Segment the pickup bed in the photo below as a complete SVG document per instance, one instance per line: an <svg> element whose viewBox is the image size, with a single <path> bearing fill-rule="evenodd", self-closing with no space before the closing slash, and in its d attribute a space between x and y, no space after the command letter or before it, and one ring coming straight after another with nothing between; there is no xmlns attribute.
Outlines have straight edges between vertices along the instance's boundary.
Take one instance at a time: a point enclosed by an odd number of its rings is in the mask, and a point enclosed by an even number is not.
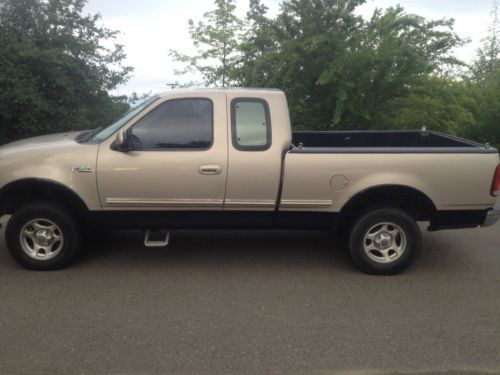
<svg viewBox="0 0 500 375"><path fill-rule="evenodd" d="M337 230L345 235L354 262L361 270L376 274L394 274L406 269L415 259L420 249L420 230L417 221L429 222L429 230L476 227L494 225L500 213L492 207L500 189L500 173L498 151L488 146L432 131L292 132L285 95L280 90L236 89L206 89L202 90L178 90L155 96L131 110L115 123L104 129L36 137L0 147L0 214L12 215L5 230L8 250L20 264L30 269L56 269L68 265L79 251L82 237L96 228L140 228L146 231L145 246L162 246L168 243L168 229L272 229ZM154 240L152 233L159 230L162 238Z"/></svg>

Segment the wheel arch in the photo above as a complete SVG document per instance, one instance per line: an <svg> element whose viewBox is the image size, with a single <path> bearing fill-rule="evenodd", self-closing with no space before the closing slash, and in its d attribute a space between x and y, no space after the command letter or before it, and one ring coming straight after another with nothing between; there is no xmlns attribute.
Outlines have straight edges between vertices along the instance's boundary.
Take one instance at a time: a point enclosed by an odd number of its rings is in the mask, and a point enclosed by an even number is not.
<svg viewBox="0 0 500 375"><path fill-rule="evenodd" d="M358 213L368 207L381 206L390 206L402 209L411 215L415 220L424 221L431 220L437 210L436 206L432 200L428 195L417 189L409 186L393 184L388 185L381 185L369 187L357 193L348 200L340 210L340 216L345 219Z"/></svg>
<svg viewBox="0 0 500 375"><path fill-rule="evenodd" d="M80 215L89 211L88 207L82 198L73 190L69 187L59 182L47 179L35 178L26 178L10 182L0 189L0 209L3 214L11 214L24 205L30 202L40 200L48 200L62 203L67 210Z"/></svg>

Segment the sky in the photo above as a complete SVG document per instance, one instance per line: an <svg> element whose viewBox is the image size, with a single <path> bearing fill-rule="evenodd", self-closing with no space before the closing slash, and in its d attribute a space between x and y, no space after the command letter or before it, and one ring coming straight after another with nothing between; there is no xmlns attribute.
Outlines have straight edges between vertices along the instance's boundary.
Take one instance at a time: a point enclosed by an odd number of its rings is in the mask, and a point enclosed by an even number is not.
<svg viewBox="0 0 500 375"><path fill-rule="evenodd" d="M213 0L89 0L83 12L94 14L99 12L102 16L102 22L108 28L120 31L117 41L124 45L127 56L125 64L134 67L133 77L124 85L115 90L115 94L128 94L135 92L139 94L151 92L156 93L170 90L167 83L190 80L175 75L174 70L179 67L168 54L170 48L189 54L195 51L188 32L188 19L201 20L204 12L213 8ZM417 14L430 19L455 18L455 30L461 37L470 39L470 43L456 51L456 56L469 63L486 34L491 18L492 0L367 0L365 4L357 9L358 13L368 19L376 8L385 8L399 4L409 13ZM270 16L278 13L281 0L262 0L269 9ZM246 14L248 0L237 0L237 14L242 17Z"/></svg>

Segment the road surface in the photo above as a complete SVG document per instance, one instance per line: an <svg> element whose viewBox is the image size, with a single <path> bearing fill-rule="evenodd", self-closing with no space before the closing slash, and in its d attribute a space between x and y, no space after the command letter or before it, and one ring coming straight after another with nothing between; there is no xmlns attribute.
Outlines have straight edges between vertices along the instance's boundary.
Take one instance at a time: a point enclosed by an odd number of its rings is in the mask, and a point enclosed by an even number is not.
<svg viewBox="0 0 500 375"><path fill-rule="evenodd" d="M163 249L142 248L142 232L117 231L87 245L86 253L70 268L55 272L24 271L11 260L2 241L0 248L0 374L256 374L412 374L416 373L477 374L500 373L500 226L487 229L463 230L424 234L422 255L412 269L397 277L374 277L357 272L333 235L325 233L289 232L173 232L171 246Z"/></svg>

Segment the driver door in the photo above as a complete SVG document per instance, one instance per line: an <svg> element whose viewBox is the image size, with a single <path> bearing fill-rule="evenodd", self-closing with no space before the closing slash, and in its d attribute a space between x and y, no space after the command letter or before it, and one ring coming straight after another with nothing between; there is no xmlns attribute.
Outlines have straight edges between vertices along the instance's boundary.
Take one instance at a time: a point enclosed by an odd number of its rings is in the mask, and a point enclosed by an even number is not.
<svg viewBox="0 0 500 375"><path fill-rule="evenodd" d="M101 205L106 210L222 210L227 176L227 123L225 109L226 98L224 93L210 93L203 97L186 95L182 96L167 96L160 99L129 122L123 129L128 131L128 140L133 147L131 151L116 151L111 148L115 135L100 144L97 166L97 180Z"/></svg>

